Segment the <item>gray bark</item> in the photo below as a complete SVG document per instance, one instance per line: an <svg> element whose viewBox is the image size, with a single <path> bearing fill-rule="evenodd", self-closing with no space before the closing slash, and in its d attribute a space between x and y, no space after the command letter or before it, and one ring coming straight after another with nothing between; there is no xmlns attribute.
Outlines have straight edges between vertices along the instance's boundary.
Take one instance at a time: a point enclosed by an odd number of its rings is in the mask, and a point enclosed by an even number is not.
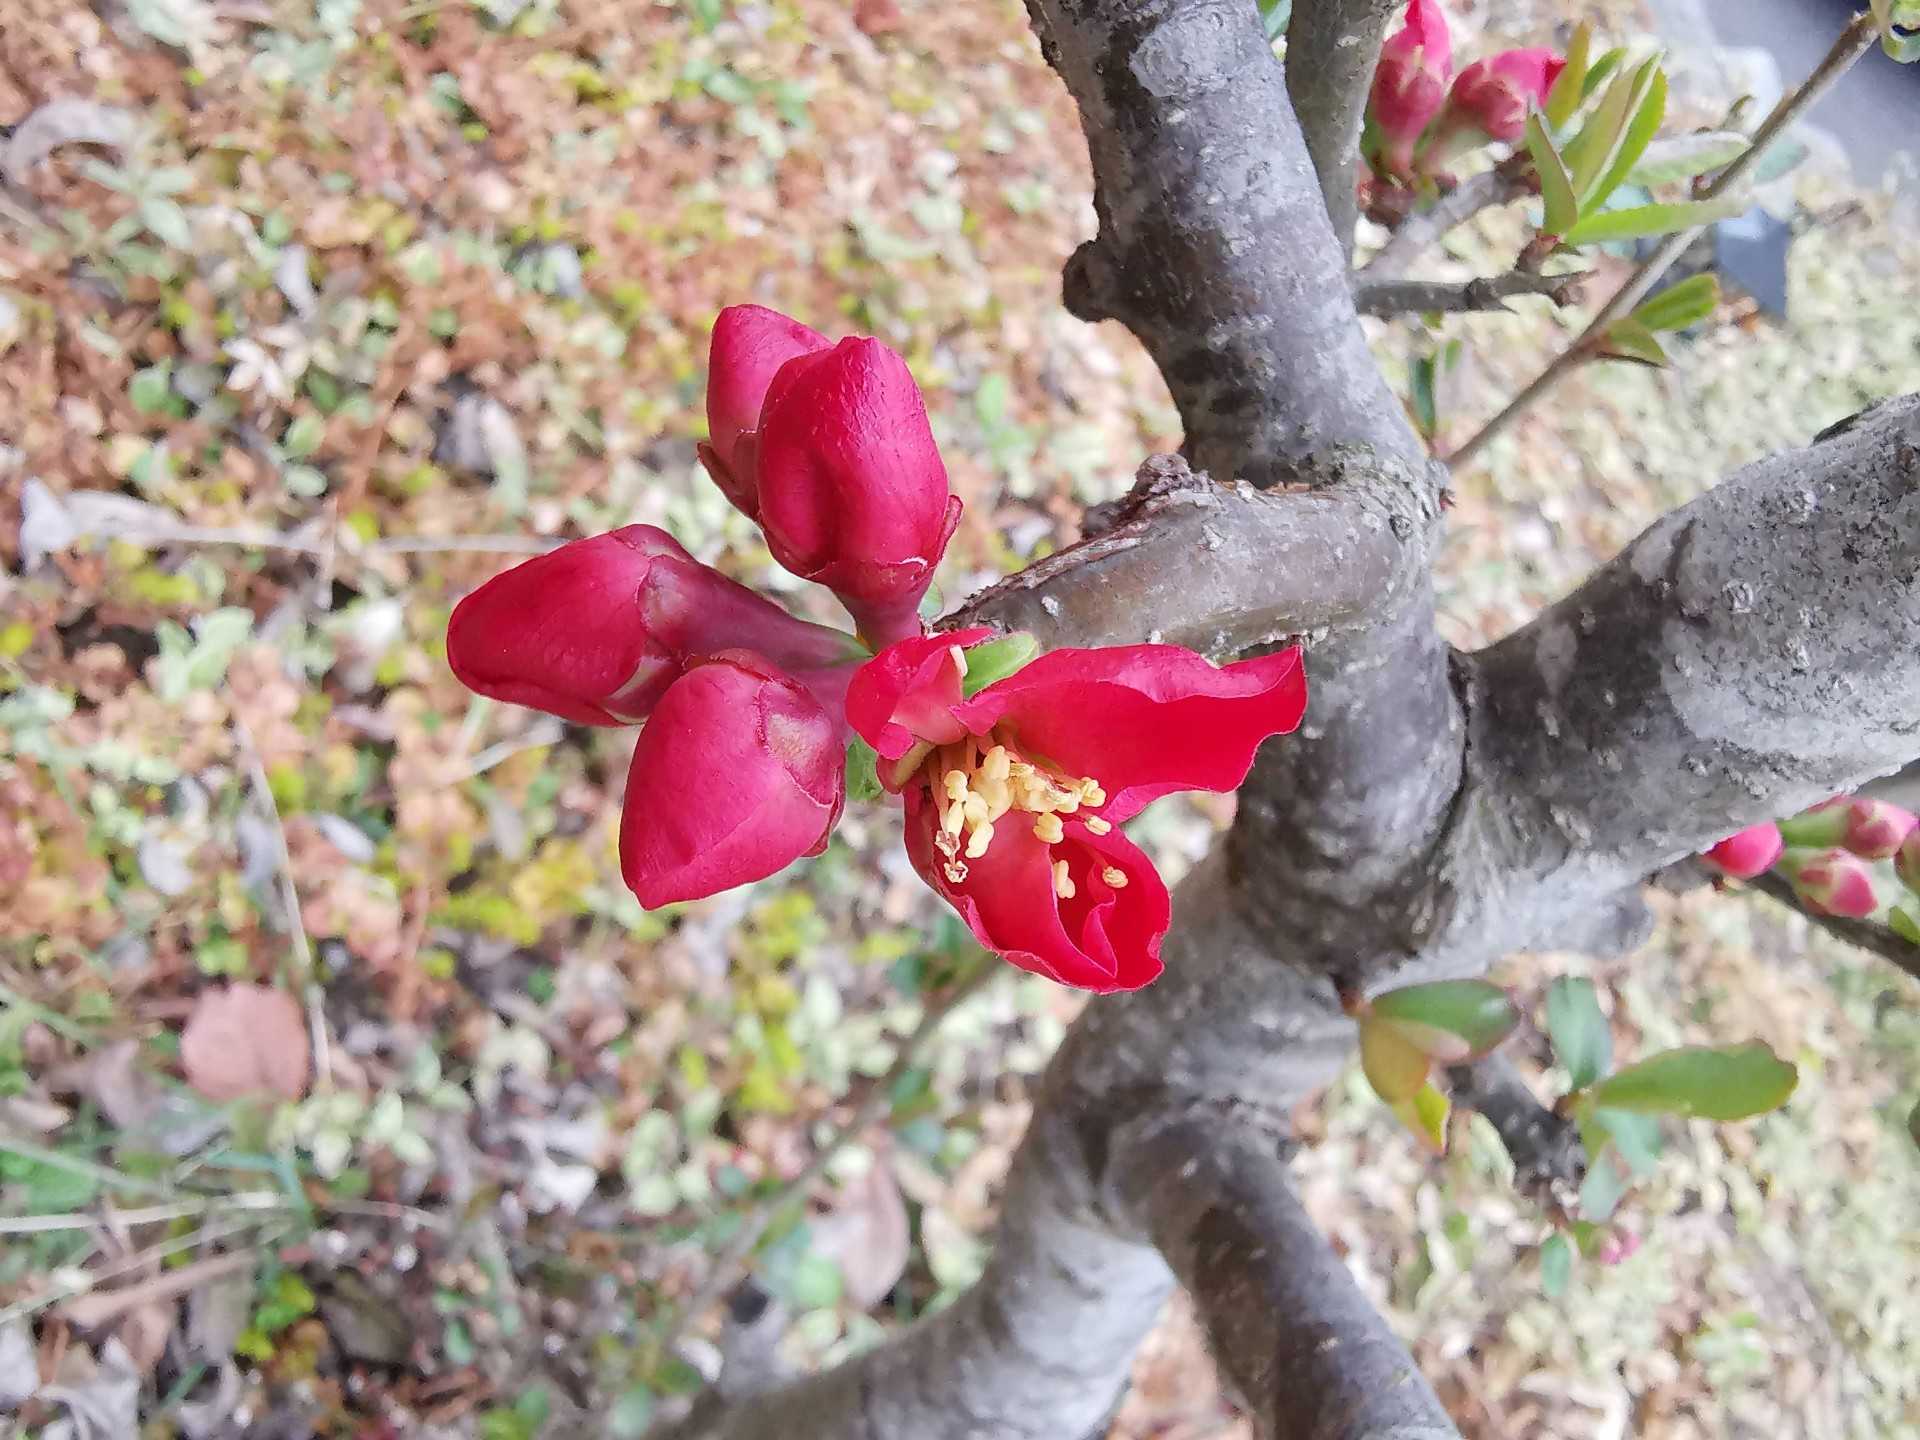
<svg viewBox="0 0 1920 1440"><path fill-rule="evenodd" d="M1286 78L1288 94L1316 173L1332 227L1346 257L1351 255L1357 212L1355 192L1359 143L1369 90L1389 21L1398 8L1399 0L1297 0L1288 24Z"/></svg>

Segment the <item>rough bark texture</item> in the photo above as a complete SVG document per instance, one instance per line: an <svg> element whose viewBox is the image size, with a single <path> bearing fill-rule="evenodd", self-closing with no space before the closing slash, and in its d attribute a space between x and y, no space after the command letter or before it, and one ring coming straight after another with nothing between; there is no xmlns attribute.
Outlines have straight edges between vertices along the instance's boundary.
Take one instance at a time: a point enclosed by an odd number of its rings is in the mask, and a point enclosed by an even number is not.
<svg viewBox="0 0 1920 1440"><path fill-rule="evenodd" d="M1218 1355L1267 1437L1413 1440L1453 1433L1425 1383L1288 1195L1277 1145L1289 1110L1336 1075L1356 1040L1337 995L1478 972L1512 949L1629 945L1646 923L1634 894L1644 875L1732 831L1920 756L1920 398L1889 403L1800 452L1757 463L1651 529L1578 591L1517 634L1476 656L1453 655L1435 634L1429 574L1444 478L1422 454L1364 345L1340 251L1251 0L1028 0L1047 54L1079 101L1093 155L1101 230L1068 268L1077 313L1121 317L1158 359L1186 418L1188 453L1221 484L1159 461L1083 543L975 599L955 619L1031 627L1053 644L1175 639L1215 652L1308 634L1311 701L1301 732L1264 747L1227 840L1179 886L1161 981L1090 1005L1054 1057L1012 1174L988 1272L956 1305L836 1371L707 1413L671 1432L682 1440L827 1436L871 1440L1074 1440L1098 1435L1175 1274L1194 1292ZM1477 1073L1462 1080L1522 1150L1539 1127L1513 1088ZM1571 1173L1564 1152L1538 1167L1557 1184Z"/></svg>
<svg viewBox="0 0 1920 1440"><path fill-rule="evenodd" d="M1345 255L1351 255L1357 212L1355 192L1359 140L1372 78L1389 21L1398 7L1398 0L1296 0L1288 26L1286 40L1286 81L1289 96L1320 184L1331 225Z"/></svg>
<svg viewBox="0 0 1920 1440"><path fill-rule="evenodd" d="M1542 1104L1520 1072L1503 1055L1495 1054L1473 1063L1448 1069L1450 1095L1455 1106L1477 1111L1493 1126L1515 1167L1515 1186L1543 1202L1569 1202L1585 1177L1587 1159L1575 1123Z"/></svg>

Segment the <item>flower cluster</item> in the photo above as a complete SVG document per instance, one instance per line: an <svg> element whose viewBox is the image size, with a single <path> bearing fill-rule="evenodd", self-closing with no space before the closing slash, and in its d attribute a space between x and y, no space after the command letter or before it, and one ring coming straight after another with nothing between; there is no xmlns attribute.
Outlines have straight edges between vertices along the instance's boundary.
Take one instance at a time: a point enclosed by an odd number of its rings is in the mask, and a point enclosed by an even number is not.
<svg viewBox="0 0 1920 1440"><path fill-rule="evenodd" d="M1883 905L1882 885L1873 862L1892 861L1896 875L1907 888L1920 895L1920 818L1897 804L1864 796L1836 796L1785 820L1751 826L1709 848L1704 857L1717 871L1734 878L1751 879L1771 870L1782 874L1792 885L1802 904L1815 914L1860 918L1872 917Z"/></svg>
<svg viewBox="0 0 1920 1440"><path fill-rule="evenodd" d="M1099 992L1137 988L1156 976L1171 900L1151 861L1116 828L1156 797L1181 789L1234 789L1265 738L1297 727L1307 700L1298 651L1291 649L1221 667L1174 645L1039 651L1030 637L974 629L927 634L918 608L959 518L919 392L902 358L874 339L829 340L795 321L757 306L724 310L713 330L704 465L730 501L760 524L772 555L786 568L831 590L855 622L855 634L805 622L690 556L668 533L640 524L572 543L500 574L461 601L449 622L447 653L456 677L476 692L590 725L639 725L619 831L623 879L647 908L700 898L765 877L825 847L845 803L849 778L903 800L909 860L987 947L1033 973Z"/></svg>
<svg viewBox="0 0 1920 1440"><path fill-rule="evenodd" d="M1488 141L1514 142L1521 137L1529 109L1542 103L1564 65L1563 58L1543 48L1513 49L1476 61L1454 75L1450 34L1438 0L1411 0L1403 25L1383 46L1370 93L1365 148L1372 169L1381 182L1404 185L1437 173L1455 154Z"/></svg>

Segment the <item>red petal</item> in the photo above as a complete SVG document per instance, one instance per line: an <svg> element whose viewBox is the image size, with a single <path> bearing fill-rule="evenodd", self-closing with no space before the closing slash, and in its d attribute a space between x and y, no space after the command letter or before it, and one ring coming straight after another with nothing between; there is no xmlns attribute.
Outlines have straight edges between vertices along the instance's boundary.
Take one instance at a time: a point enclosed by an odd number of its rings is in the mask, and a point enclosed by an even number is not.
<svg viewBox="0 0 1920 1440"><path fill-rule="evenodd" d="M1102 993L1140 988L1160 974L1159 947L1170 920L1170 898L1151 862L1118 831L1095 837L1078 824L1069 825L1065 841L1050 847L1010 815L981 858L967 861L967 879L957 884L946 879L932 841L938 815L923 789L908 794L907 851L918 872L955 908L979 942L1018 967L1065 984ZM1064 901L1055 894L1052 864L1064 858L1077 890L1073 898ZM1110 866L1123 871L1129 883L1118 890L1106 882L1101 871Z"/></svg>
<svg viewBox="0 0 1920 1440"><path fill-rule="evenodd" d="M856 671L847 695L847 719L852 728L885 759L899 759L921 739L944 745L960 738L967 731L952 715L962 701L961 678L948 653L956 646L964 648L993 636L993 630L982 627L905 639L892 644Z"/></svg>
<svg viewBox="0 0 1920 1440"><path fill-rule="evenodd" d="M955 713L977 734L998 724L1027 755L1048 761L1069 776L1095 778L1109 797L1099 814L1112 821L1127 819L1155 797L1181 790L1231 791L1244 779L1262 740L1296 729L1304 713L1307 691L1297 647L1218 668L1180 646L1146 645L1052 651L960 705Z"/></svg>
<svg viewBox="0 0 1920 1440"><path fill-rule="evenodd" d="M756 305L736 305L723 310L715 320L710 350L707 405L711 449L720 466L717 471L711 463L708 469L729 499L751 517L757 514L752 459L737 452L741 436L756 429L770 384L781 367L798 356L830 348L831 342L814 330L778 312Z"/></svg>
<svg viewBox="0 0 1920 1440"><path fill-rule="evenodd" d="M804 689L754 657L732 657L694 668L670 687L639 737L628 779L621 829L621 863L626 882L646 908L703 897L774 874L792 861L823 848L844 800L843 753L836 724Z"/></svg>

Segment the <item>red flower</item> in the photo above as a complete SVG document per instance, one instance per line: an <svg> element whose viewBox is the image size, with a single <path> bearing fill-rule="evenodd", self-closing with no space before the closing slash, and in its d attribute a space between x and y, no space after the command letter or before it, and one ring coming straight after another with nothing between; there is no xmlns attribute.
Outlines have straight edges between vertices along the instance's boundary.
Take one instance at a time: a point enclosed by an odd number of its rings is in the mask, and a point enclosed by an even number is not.
<svg viewBox="0 0 1920 1440"><path fill-rule="evenodd" d="M1466 67L1454 82L1449 98L1449 120L1478 129L1494 140L1512 142L1521 137L1529 109L1541 105L1566 62L1564 58L1545 48L1507 50Z"/></svg>
<svg viewBox="0 0 1920 1440"><path fill-rule="evenodd" d="M669 534L648 525L634 525L564 546L496 576L458 603L448 625L447 650L450 667L468 688L493 698L544 710L577 723L618 726L642 720L694 657L734 648L750 648L785 669L805 672L846 665L861 653L848 635L797 620L758 594L694 560Z"/></svg>
<svg viewBox="0 0 1920 1440"><path fill-rule="evenodd" d="M1704 858L1723 873L1737 879L1751 879L1768 870L1780 857L1785 846L1777 826L1770 821L1741 830L1705 851Z"/></svg>
<svg viewBox="0 0 1920 1440"><path fill-rule="evenodd" d="M758 517L774 556L788 570L832 589L876 646L921 632L916 610L960 515L961 501L952 496L917 385L902 358L875 339L846 339L831 349L803 355L782 366L767 392L756 441Z"/></svg>
<svg viewBox="0 0 1920 1440"><path fill-rule="evenodd" d="M778 312L756 305L736 305L723 310L716 319L711 339L707 402L710 442L699 447L701 460L722 492L750 518L759 518L753 452L762 409L769 387L780 368L796 357L831 348L831 342L810 328Z"/></svg>
<svg viewBox="0 0 1920 1440"><path fill-rule="evenodd" d="M669 687L639 737L628 777L620 836L622 876L646 908L703 897L774 874L796 859L823 851L844 801L844 747L841 726L804 687L748 651L733 651L696 666Z"/></svg>
<svg viewBox="0 0 1920 1440"><path fill-rule="evenodd" d="M1437 0L1411 0L1402 28L1384 43L1373 80L1369 114L1384 143L1381 163L1386 173L1402 177L1411 176L1414 146L1442 107L1452 73L1451 44L1446 20Z"/></svg>
<svg viewBox="0 0 1920 1440"><path fill-rule="evenodd" d="M1262 740L1297 727L1307 698L1297 649L1218 668L1178 646L1152 645L1054 651L968 697L964 693L964 649L989 637L985 629L901 640L856 672L846 700L849 724L879 752L881 782L906 799L908 853L920 875L962 915L978 940L1022 968L1082 988L1105 992L1138 988L1160 973L1159 946L1171 918L1167 892L1149 860L1114 828L1158 796L1185 789L1231 790L1243 779Z"/></svg>

